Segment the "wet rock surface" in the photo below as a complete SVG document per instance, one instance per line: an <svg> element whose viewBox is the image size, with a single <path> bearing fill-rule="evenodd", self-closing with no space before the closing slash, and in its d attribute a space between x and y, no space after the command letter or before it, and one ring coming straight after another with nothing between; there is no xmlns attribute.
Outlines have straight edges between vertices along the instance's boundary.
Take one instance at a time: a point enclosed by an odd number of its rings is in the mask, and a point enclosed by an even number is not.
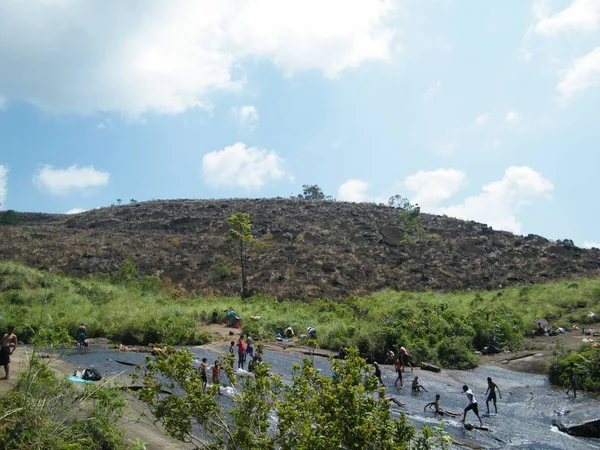
<svg viewBox="0 0 600 450"><path fill-rule="evenodd" d="M223 238L227 232L226 218L237 212L250 213L254 235L268 244L266 250L251 255L248 267L249 286L259 292L282 299L301 299L315 297L342 299L350 295L361 295L389 288L400 290L433 290L496 289L509 285L534 283L576 277L596 276L600 267L600 249L586 250L551 241L537 235L519 236L504 231L496 231L484 224L439 216L423 214L423 226L426 233L420 253L404 242L405 238L397 211L390 207L367 204L280 199L235 199L231 200L188 200L154 201L98 209L75 215L57 215L19 212L17 225L0 226L0 258L20 261L37 268L56 267L72 277L117 271L127 253L131 254L142 274L168 277L180 288L200 294L230 295L239 291L239 278L237 264ZM219 263L231 268L231 275L215 269Z"/></svg>
<svg viewBox="0 0 600 450"><path fill-rule="evenodd" d="M553 424L561 431L570 435L576 436L587 437L600 438L600 405L586 405L586 406L575 408L554 419Z"/></svg>

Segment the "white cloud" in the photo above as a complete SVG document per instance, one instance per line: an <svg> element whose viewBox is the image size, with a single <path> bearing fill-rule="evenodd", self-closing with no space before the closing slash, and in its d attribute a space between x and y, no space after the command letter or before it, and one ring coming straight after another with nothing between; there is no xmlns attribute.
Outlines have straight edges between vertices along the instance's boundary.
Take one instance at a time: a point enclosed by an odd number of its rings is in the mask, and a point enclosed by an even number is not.
<svg viewBox="0 0 600 450"><path fill-rule="evenodd" d="M0 209L4 207L6 199L7 193L7 185L8 175L9 171L7 165L0 164Z"/></svg>
<svg viewBox="0 0 600 450"><path fill-rule="evenodd" d="M259 119L259 115L257 109L252 105L247 105L239 107L232 107L231 112L235 120L240 128L247 131L254 131L258 125Z"/></svg>
<svg viewBox="0 0 600 450"><path fill-rule="evenodd" d="M65 214L70 215L83 213L83 212L87 211L87 209L79 208L75 208L66 212Z"/></svg>
<svg viewBox="0 0 600 450"><path fill-rule="evenodd" d="M512 110L506 114L505 118L506 122L511 123L518 123L521 119L521 115L518 111Z"/></svg>
<svg viewBox="0 0 600 450"><path fill-rule="evenodd" d="M588 241L585 241L584 244L584 248L589 248L587 249L595 248L600 249L600 243Z"/></svg>
<svg viewBox="0 0 600 450"><path fill-rule="evenodd" d="M239 90L244 83L243 63L261 60L271 61L287 75L306 70L316 70L331 78L368 61L389 59L394 36L391 20L396 8L394 0L309 0L300 1L260 0L242 2L238 0L183 0L179 1L159 0L144 2L142 14L137 2L105 2L101 0L88 0L83 2L65 1L57 2L37 1L33 7L30 2L0 2L0 61L5 62L0 73L0 90L11 98L29 102L52 113L92 113L98 111L112 111L135 117L149 111L161 113L179 113L191 108L207 106L211 92ZM43 83L38 77L44 72Z"/></svg>
<svg viewBox="0 0 600 450"><path fill-rule="evenodd" d="M459 218L476 220L487 224L497 229L505 230L517 233L521 233L521 226L516 217L519 207L529 202L533 199L542 196L548 197L553 188L552 183L534 170L526 166L518 167L513 166L507 169L502 179L483 186L481 193L475 196L469 197L459 204L454 206L438 209L437 213Z"/></svg>
<svg viewBox="0 0 600 450"><path fill-rule="evenodd" d="M557 85L557 89L564 100L568 100L578 93L586 90L591 87L595 87L600 85L600 47L598 47L583 57L576 60L573 65L565 74L561 82Z"/></svg>
<svg viewBox="0 0 600 450"><path fill-rule="evenodd" d="M110 173L97 170L92 166L86 167L80 167L73 165L65 169L61 169L55 168L49 165L44 165L36 174L33 179L35 184L41 189L55 195L67 194L73 191L81 191L85 192L91 189L108 185Z"/></svg>
<svg viewBox="0 0 600 450"><path fill-rule="evenodd" d="M368 187L368 183L364 181L355 179L349 179L341 185L338 189L338 197L340 201L355 202L364 202L367 200L366 191Z"/></svg>
<svg viewBox="0 0 600 450"><path fill-rule="evenodd" d="M411 199L423 208L430 210L437 208L440 202L451 197L464 185L466 178L463 172L453 169L439 169L431 171L421 171L406 178L403 183L405 187L416 194Z"/></svg>
<svg viewBox="0 0 600 450"><path fill-rule="evenodd" d="M208 153L203 157L202 166L202 171L205 182L213 188L222 188L241 187L247 189L257 189L274 179L280 179L288 175L284 169L282 160L274 150L270 151L253 147L247 147L242 141L221 150Z"/></svg>
<svg viewBox="0 0 600 450"><path fill-rule="evenodd" d="M551 15L548 7L545 1L543 2L538 1L534 3L534 13L539 21L532 28L536 33L545 36L553 36L572 31L583 31L587 32L597 30L600 26L600 1L596 0L574 0L568 7L555 14Z"/></svg>
<svg viewBox="0 0 600 450"><path fill-rule="evenodd" d="M6 109L8 104L8 99L7 101L6 97L0 95L0 111L2 111Z"/></svg>
<svg viewBox="0 0 600 450"><path fill-rule="evenodd" d="M481 115L476 118L475 122L477 125L481 125L486 122L489 117L489 113L486 113Z"/></svg>

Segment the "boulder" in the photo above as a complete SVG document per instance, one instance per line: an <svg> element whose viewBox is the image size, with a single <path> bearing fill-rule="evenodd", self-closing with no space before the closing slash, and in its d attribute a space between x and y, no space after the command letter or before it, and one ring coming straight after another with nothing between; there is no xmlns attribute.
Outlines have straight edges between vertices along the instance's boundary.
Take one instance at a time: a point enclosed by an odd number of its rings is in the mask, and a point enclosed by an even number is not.
<svg viewBox="0 0 600 450"><path fill-rule="evenodd" d="M563 416L555 418L553 421L553 425L557 427L560 431L574 436L587 437L592 437L596 438L600 437L600 407L589 405L566 412Z"/></svg>
<svg viewBox="0 0 600 450"><path fill-rule="evenodd" d="M421 369L438 373L441 372L441 368L432 364L424 363L421 365Z"/></svg>

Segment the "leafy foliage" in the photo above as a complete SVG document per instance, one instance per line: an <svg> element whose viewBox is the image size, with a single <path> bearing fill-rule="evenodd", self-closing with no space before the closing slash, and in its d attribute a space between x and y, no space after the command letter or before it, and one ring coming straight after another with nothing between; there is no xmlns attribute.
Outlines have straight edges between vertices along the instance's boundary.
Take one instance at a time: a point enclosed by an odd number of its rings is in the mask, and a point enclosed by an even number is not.
<svg viewBox="0 0 600 450"><path fill-rule="evenodd" d="M549 367L549 378L552 383L566 387L571 385L567 373L567 369L571 362L574 364L574 371L577 381L577 388L589 391L600 392L600 348L592 346L588 344L583 347L580 353L561 354L557 354L554 360Z"/></svg>
<svg viewBox="0 0 600 450"><path fill-rule="evenodd" d="M71 383L63 379L58 379L47 361L43 362L35 356L36 343L33 354L29 360L28 369L21 374L15 387L0 398L0 448L11 449L33 448L40 449L62 449L85 450L89 449L116 450L140 447L123 442L123 432L115 425L122 416L125 401L119 390L87 385L84 392L77 391ZM51 340L57 337L43 331L36 339L41 346L49 347L59 342Z"/></svg>
<svg viewBox="0 0 600 450"><path fill-rule="evenodd" d="M240 389L234 397L235 406L227 412L220 405L217 386L212 386L203 392L197 371L192 365L193 355L186 350L162 353L153 361L149 357L143 379L144 388L140 393L140 398L149 405L155 418L163 424L167 433L180 440L193 443L202 448L225 448L235 450L307 449L324 450L332 448L363 449L408 449L410 442L416 438L417 448L433 448L431 440L435 435L426 429L423 436L418 436L413 427L408 425L404 416L399 420L392 419L390 404L385 395L385 388L378 389L378 383L364 359L360 358L356 349L350 349L346 360L332 360L333 377L324 376L316 370L311 360L305 359L302 366L296 365L292 386L284 386L279 376L270 373L268 363L256 363L253 375L239 386L230 365L224 359L222 363L232 384ZM166 386L182 394L177 396L160 394ZM445 433L438 432L437 439L444 441Z"/></svg>
<svg viewBox="0 0 600 450"><path fill-rule="evenodd" d="M241 294L242 300L248 296L247 279L247 269L249 254L250 251L264 249L264 244L260 241L254 238L251 232L252 225L248 214L239 212L225 219L230 228L228 232L228 240L232 245L236 254L236 258L239 262L241 269Z"/></svg>
<svg viewBox="0 0 600 450"><path fill-rule="evenodd" d="M303 194L298 196L305 200L316 200L320 201L327 200L331 200L331 196L326 196L318 185L309 185L305 184L303 187Z"/></svg>
<svg viewBox="0 0 600 450"><path fill-rule="evenodd" d="M18 224L19 220L17 214L14 210L7 210L0 213L0 225L14 225Z"/></svg>

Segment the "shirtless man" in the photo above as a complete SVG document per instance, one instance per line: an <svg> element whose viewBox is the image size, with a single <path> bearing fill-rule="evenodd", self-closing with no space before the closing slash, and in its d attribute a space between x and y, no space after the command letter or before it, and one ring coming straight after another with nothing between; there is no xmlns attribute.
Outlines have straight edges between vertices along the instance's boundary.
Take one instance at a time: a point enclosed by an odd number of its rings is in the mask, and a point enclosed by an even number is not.
<svg viewBox="0 0 600 450"><path fill-rule="evenodd" d="M399 355L398 355L402 362L402 369L404 372L405 366L409 366L411 368L411 372L413 371L413 367L408 358L412 356L412 355L404 346L400 346L399 349Z"/></svg>
<svg viewBox="0 0 600 450"><path fill-rule="evenodd" d="M491 377L487 378L488 383L488 387L484 395L487 395L489 390L489 394L486 400L487 413L490 414L489 406L489 402L492 401L495 409L495 413L498 414L497 405L496 390L497 390L500 398L502 398L501 392L497 385L493 382Z"/></svg>
<svg viewBox="0 0 600 450"><path fill-rule="evenodd" d="M10 355L12 355L16 349L18 345L18 341L17 337L14 333L14 329L13 325L8 327L8 332L4 334L0 340L0 365L4 366L5 373L5 377L0 379L6 380L10 379ZM13 346L11 351L11 342Z"/></svg>
<svg viewBox="0 0 600 450"><path fill-rule="evenodd" d="M418 380L418 376L415 376L412 382L412 392L421 392L421 390L428 392L419 382Z"/></svg>
<svg viewBox="0 0 600 450"><path fill-rule="evenodd" d="M425 411L429 408L434 408L434 412L439 415L441 416L460 417L461 414L442 410L440 406L440 394L436 394L435 401L429 403L425 405L424 410Z"/></svg>

